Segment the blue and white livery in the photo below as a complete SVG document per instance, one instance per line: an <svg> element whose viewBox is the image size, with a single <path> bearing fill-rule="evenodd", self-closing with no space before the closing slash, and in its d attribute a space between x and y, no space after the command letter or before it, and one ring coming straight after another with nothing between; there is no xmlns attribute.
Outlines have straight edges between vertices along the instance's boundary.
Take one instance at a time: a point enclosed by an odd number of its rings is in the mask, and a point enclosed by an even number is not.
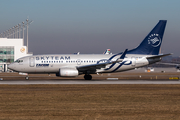
<svg viewBox="0 0 180 120"><path fill-rule="evenodd" d="M66 77L74 77L79 75L84 74L84 79L87 80L91 80L92 78L91 74L104 73L120 72L130 70L135 68L142 67L147 65L152 64L161 60L161 58L171 54L159 54L159 51L162 43L163 37L164 32L167 20L160 20L158 23L152 30L145 38L137 48L131 50L127 50L127 49L123 52L122 52L115 54L63 54L41 55L37 55L20 58L13 63L8 66L9 69L19 72L26 73L46 73L48 74L53 73L57 75L55 76ZM134 42L136 41L131 41Z"/></svg>

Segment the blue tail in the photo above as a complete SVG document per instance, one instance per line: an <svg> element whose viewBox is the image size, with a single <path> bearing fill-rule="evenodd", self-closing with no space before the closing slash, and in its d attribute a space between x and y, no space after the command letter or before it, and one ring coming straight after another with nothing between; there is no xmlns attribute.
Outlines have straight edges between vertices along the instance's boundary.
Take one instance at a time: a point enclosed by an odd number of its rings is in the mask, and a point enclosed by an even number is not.
<svg viewBox="0 0 180 120"><path fill-rule="evenodd" d="M137 48L133 49L128 51L127 54L141 54L154 55L158 55L159 53L159 52L161 45L162 41L165 28L167 20L160 20L158 23L152 30L145 38Z"/></svg>

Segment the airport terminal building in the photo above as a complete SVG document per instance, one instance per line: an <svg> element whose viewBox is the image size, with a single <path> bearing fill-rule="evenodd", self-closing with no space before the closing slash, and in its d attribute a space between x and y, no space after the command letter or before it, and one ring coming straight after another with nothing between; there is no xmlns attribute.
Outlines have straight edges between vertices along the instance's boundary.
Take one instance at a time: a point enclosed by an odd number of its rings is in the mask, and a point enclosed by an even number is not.
<svg viewBox="0 0 180 120"><path fill-rule="evenodd" d="M3 72L7 71L7 65L13 62L19 58L32 55L31 53L29 54L27 50L27 47L23 45L23 39L21 38L0 38L0 72L5 71Z"/></svg>

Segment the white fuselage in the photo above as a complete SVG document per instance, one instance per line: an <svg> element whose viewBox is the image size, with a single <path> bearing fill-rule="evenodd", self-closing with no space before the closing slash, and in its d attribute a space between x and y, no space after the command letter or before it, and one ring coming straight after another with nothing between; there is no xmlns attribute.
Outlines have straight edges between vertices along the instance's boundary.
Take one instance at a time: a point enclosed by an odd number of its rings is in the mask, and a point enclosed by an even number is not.
<svg viewBox="0 0 180 120"><path fill-rule="evenodd" d="M58 73L60 68L76 68L82 66L90 65L95 64L106 62L109 60L113 61L117 60L120 55L108 54L83 54L78 55L68 54L55 54L53 55L38 55L26 57L18 59L20 61L17 61L10 65L9 68L15 71L27 73ZM148 60L146 58L148 55L128 54L127 54L123 61L121 62L110 64L106 65L105 68L96 69L95 73L102 73L117 72L124 71L140 67L145 66L149 64ZM150 56L152 56L153 55L149 55Z"/></svg>

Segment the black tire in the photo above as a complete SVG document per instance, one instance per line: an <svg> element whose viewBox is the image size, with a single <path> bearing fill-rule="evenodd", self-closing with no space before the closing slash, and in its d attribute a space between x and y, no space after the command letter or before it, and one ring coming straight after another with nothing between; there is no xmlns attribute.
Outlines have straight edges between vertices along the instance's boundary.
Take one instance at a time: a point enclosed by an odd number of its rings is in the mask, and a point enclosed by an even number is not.
<svg viewBox="0 0 180 120"><path fill-rule="evenodd" d="M90 75L84 75L84 79L87 80L92 80L92 76Z"/></svg>

